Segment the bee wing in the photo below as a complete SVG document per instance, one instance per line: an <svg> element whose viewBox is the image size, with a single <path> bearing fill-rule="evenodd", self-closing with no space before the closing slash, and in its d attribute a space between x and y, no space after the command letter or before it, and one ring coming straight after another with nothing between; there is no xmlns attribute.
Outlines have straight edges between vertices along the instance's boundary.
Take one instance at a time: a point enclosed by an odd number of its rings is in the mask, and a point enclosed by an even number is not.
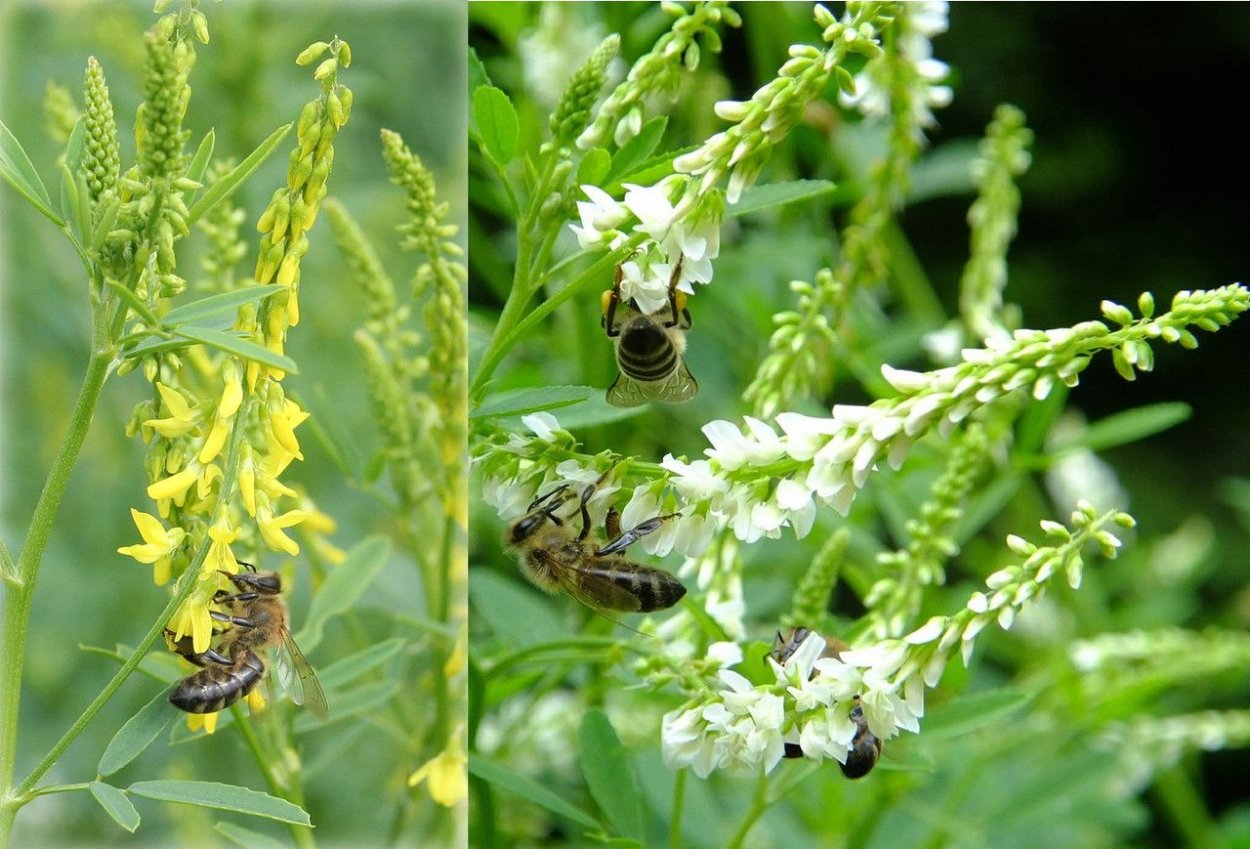
<svg viewBox="0 0 1250 849"><path fill-rule="evenodd" d="M617 377L606 393L607 402L618 407L635 407L646 403L649 399L645 393L642 385L622 373L618 373Z"/></svg>
<svg viewBox="0 0 1250 849"><path fill-rule="evenodd" d="M576 600L597 613L601 613L603 608L628 612L637 611L641 605L639 599L634 595L611 581L585 569L558 559L548 552L543 551L534 553L544 560L561 589Z"/></svg>
<svg viewBox="0 0 1250 849"><path fill-rule="evenodd" d="M283 638L279 651L275 653L274 662L280 682L296 704L305 705L319 720L325 720L328 716L328 709L323 689L312 667L289 632L284 629Z"/></svg>
<svg viewBox="0 0 1250 849"><path fill-rule="evenodd" d="M696 396L698 389L698 384L685 362L684 358L678 357L678 364L674 372L661 382L650 388L648 394L651 399L672 403L681 403L691 400Z"/></svg>

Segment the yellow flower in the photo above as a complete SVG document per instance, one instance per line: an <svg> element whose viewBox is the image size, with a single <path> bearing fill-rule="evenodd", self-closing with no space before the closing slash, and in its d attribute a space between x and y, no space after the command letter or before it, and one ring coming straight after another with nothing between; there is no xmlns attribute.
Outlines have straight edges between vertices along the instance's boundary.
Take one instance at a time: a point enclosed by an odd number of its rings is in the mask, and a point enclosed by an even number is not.
<svg viewBox="0 0 1250 849"><path fill-rule="evenodd" d="M237 561L230 548L230 544L238 537L238 530L230 527L226 520L222 518L208 529L208 534L212 541L204 568L209 571L220 570L235 574L239 571Z"/></svg>
<svg viewBox="0 0 1250 849"><path fill-rule="evenodd" d="M249 709L253 713L257 713L263 711L266 706L266 701L261 688L257 687L250 692L246 698Z"/></svg>
<svg viewBox="0 0 1250 849"><path fill-rule="evenodd" d="M255 517L257 509L256 500L256 467L251 446L246 442L241 446L238 477L240 492L248 515Z"/></svg>
<svg viewBox="0 0 1250 849"><path fill-rule="evenodd" d="M270 408L269 422L272 435L278 444L296 458L304 460L299 444L294 432L295 428L308 418L309 414L304 411L296 404L288 399L284 401L281 410Z"/></svg>
<svg viewBox="0 0 1250 849"><path fill-rule="evenodd" d="M158 518L131 508L131 514L144 543L118 548L118 553L132 557L141 563L154 565L154 580L157 585L163 585L169 578L173 553L177 551L185 537L185 530L178 527L166 529Z"/></svg>
<svg viewBox="0 0 1250 849"><path fill-rule="evenodd" d="M187 723L189 730L193 732L203 728L206 734L210 734L214 733L217 723L218 715L217 711L204 714L187 714Z"/></svg>
<svg viewBox="0 0 1250 849"><path fill-rule="evenodd" d="M283 551L293 556L297 555L300 549L297 543L284 533L283 529L296 525L308 518L308 513L303 510L292 510L277 516L273 516L270 510L266 507L258 509L257 518L261 534L267 544L273 549Z"/></svg>
<svg viewBox="0 0 1250 849"><path fill-rule="evenodd" d="M142 425L152 428L158 433L167 438L174 438L185 434L199 425L183 395L157 381L156 386L170 415L166 418L156 418L145 420Z"/></svg>
<svg viewBox="0 0 1250 849"><path fill-rule="evenodd" d="M174 633L173 640L176 642L189 633L192 637L193 650L197 653L207 651L211 644L213 633L213 621L210 615L210 604L212 596L216 591L216 575L208 581L203 581L181 605L171 621Z"/></svg>
<svg viewBox="0 0 1250 849"><path fill-rule="evenodd" d="M243 392L238 367L231 359L226 365L224 371L225 386L214 419L214 424L203 444L197 457L200 463L208 463L218 455L224 446L232 420L240 407L243 397Z"/></svg>
<svg viewBox="0 0 1250 849"><path fill-rule="evenodd" d="M428 778L429 793L435 802L446 807L453 807L467 797L467 759L461 740L463 726L458 726L449 739L445 749L414 772L408 779L408 785L413 788Z"/></svg>
<svg viewBox="0 0 1250 849"><path fill-rule="evenodd" d="M199 477L200 469L197 464L193 464L180 471L150 485L147 489L148 496L154 500L171 500L184 497L186 493Z"/></svg>

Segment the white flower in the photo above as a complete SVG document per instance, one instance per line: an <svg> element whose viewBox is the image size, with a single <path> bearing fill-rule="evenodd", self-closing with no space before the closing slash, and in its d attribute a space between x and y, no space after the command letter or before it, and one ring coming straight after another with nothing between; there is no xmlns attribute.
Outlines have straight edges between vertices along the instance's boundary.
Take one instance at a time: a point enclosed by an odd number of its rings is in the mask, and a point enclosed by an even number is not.
<svg viewBox="0 0 1250 849"><path fill-rule="evenodd" d="M707 460L698 460L688 463L667 454L661 462L661 466L673 474L669 481L681 496L690 501L717 500L729 490L729 484L724 478L720 477Z"/></svg>
<svg viewBox="0 0 1250 849"><path fill-rule="evenodd" d="M634 231L643 232L662 246L668 237L676 219L677 210L670 198L671 184L670 177L652 186L640 186L626 183L623 205L639 220Z"/></svg>
<svg viewBox="0 0 1250 849"><path fill-rule="evenodd" d="M590 198L590 202L580 201L576 204L581 222L581 226L571 225L572 230L576 235L580 246L584 249L608 247L615 248L626 238L617 228L629 217L629 210L601 189L593 185L584 185L580 188Z"/></svg>
<svg viewBox="0 0 1250 849"><path fill-rule="evenodd" d="M551 414L547 412L539 412L521 416L521 423L534 434L539 440L550 443L555 441L555 431L561 429L557 419Z"/></svg>
<svg viewBox="0 0 1250 849"><path fill-rule="evenodd" d="M627 300L632 299L643 313L652 314L669 306L669 284L672 272L672 266L662 262L651 262L651 254L640 254L637 258L623 262L620 267L622 276L620 289L622 297Z"/></svg>

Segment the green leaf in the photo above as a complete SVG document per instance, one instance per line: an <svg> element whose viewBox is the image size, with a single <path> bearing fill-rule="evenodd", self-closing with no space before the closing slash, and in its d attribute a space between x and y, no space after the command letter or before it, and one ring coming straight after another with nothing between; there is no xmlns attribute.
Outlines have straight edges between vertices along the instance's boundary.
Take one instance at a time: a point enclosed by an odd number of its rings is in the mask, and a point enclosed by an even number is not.
<svg viewBox="0 0 1250 849"><path fill-rule="evenodd" d="M610 155L606 149L599 147L595 147L587 150L578 166L576 181L578 186L589 184L598 186L603 184L610 168L612 160Z"/></svg>
<svg viewBox="0 0 1250 849"><path fill-rule="evenodd" d="M311 826L309 815L301 808L283 799L261 792L238 786L214 782L179 780L138 781L126 789L131 794L162 801L186 804L262 817L296 825Z"/></svg>
<svg viewBox="0 0 1250 849"><path fill-rule="evenodd" d="M98 774L104 776L111 775L127 765L160 735L175 717L176 713L169 705L166 692L162 690L152 700L129 719L117 732L107 746L99 762L97 769Z"/></svg>
<svg viewBox="0 0 1250 849"><path fill-rule="evenodd" d="M471 45L468 49L468 92L476 91L479 87L492 85L488 72L473 46Z"/></svg>
<svg viewBox="0 0 1250 849"><path fill-rule="evenodd" d="M205 327L184 325L170 329L174 334L219 349L248 360L253 361L294 374L298 373L298 368L294 361L232 333Z"/></svg>
<svg viewBox="0 0 1250 849"><path fill-rule="evenodd" d="M318 672L318 676L325 688L340 687L362 677L394 656L409 642L402 638L393 638L369 646L362 650L339 660Z"/></svg>
<svg viewBox="0 0 1250 849"><path fill-rule="evenodd" d="M728 206L725 211L726 217L734 217L754 213L767 208L811 199L832 193L836 188L834 183L824 180L797 180L786 182L758 185L744 192L737 203Z"/></svg>
<svg viewBox="0 0 1250 849"><path fill-rule="evenodd" d="M567 638L569 633L558 624L561 620L550 601L535 591L497 573L485 570L475 570L469 588L470 598L479 616L505 644L515 648Z"/></svg>
<svg viewBox="0 0 1250 849"><path fill-rule="evenodd" d="M202 182L205 173L212 156L215 144L215 131L210 129L199 145L193 157L184 172L185 177L196 182Z"/></svg>
<svg viewBox="0 0 1250 849"><path fill-rule="evenodd" d="M267 298L287 288L280 285L271 284L251 286L206 297L171 309L161 320L162 325L171 329L182 324L198 322L211 317L236 310L242 305Z"/></svg>
<svg viewBox="0 0 1250 849"><path fill-rule="evenodd" d="M1002 689L958 697L930 714L923 723L923 734L930 739L947 739L959 736L1005 720L1009 715L1021 709L1033 699L1033 694L1013 690Z"/></svg>
<svg viewBox="0 0 1250 849"><path fill-rule="evenodd" d="M65 162L71 173L76 173L82 169L85 146L85 125L81 115L75 122L68 140L65 152Z"/></svg>
<svg viewBox="0 0 1250 849"><path fill-rule="evenodd" d="M15 563L12 558L10 553L1 539L0 541L0 576L5 582L14 583L20 581L19 574Z"/></svg>
<svg viewBox="0 0 1250 849"><path fill-rule="evenodd" d="M618 180L640 167L653 153L664 133L667 125L667 117L657 116L646 122L638 134L619 149L611 162L611 167L606 182Z"/></svg>
<svg viewBox="0 0 1250 849"><path fill-rule="evenodd" d="M214 829L232 843L245 849L287 849L287 844L261 833L250 830L229 822L219 821L214 824Z"/></svg>
<svg viewBox="0 0 1250 849"><path fill-rule="evenodd" d="M635 775L624 748L606 714L597 708L584 713L579 733L581 767L591 794L618 834L637 839L642 837L642 817L641 798Z"/></svg>
<svg viewBox="0 0 1250 849"><path fill-rule="evenodd" d="M237 166L212 184L191 206L187 220L188 225L193 223L222 200L227 197L261 165L268 158L294 125L289 123L276 130Z"/></svg>
<svg viewBox="0 0 1250 849"><path fill-rule="evenodd" d="M1095 452L1137 441L1169 429L1189 419L1192 414L1192 408L1184 402L1164 402L1135 408L1110 415L1090 425L1073 443L1064 445L1060 450L1080 445Z"/></svg>
<svg viewBox="0 0 1250 849"><path fill-rule="evenodd" d="M596 389L595 394L584 400L561 409L558 416L561 427L572 432L577 432L586 428L633 418L645 413L647 409L646 405L629 408L617 407L607 402L602 389Z"/></svg>
<svg viewBox="0 0 1250 849"><path fill-rule="evenodd" d="M390 552L390 545L386 538L374 535L366 538L351 549L343 562L329 572L319 592L313 600L304 626L296 637L298 643L308 653L320 643L325 623L332 617L350 608L357 600L382 569Z"/></svg>
<svg viewBox="0 0 1250 849"><path fill-rule="evenodd" d="M543 786L526 777L514 772L475 753L470 753L468 768L470 773L504 791L520 797L536 804L587 829L599 831L600 825L595 819Z"/></svg>
<svg viewBox="0 0 1250 849"><path fill-rule="evenodd" d="M640 164L631 173L625 174L616 181L603 186L608 193L614 195L620 192L624 183L629 183L643 185L653 185L660 180L674 172L673 160L677 157L695 149L694 145L667 152L652 157Z"/></svg>
<svg viewBox="0 0 1250 849"><path fill-rule="evenodd" d="M21 145L4 123L0 120L0 176L46 217L56 225L63 226L65 222L51 209L51 202L46 189Z"/></svg>
<svg viewBox="0 0 1250 849"><path fill-rule="evenodd" d="M477 87L473 95L473 114L483 147L500 167L511 161L516 153L519 126L517 116L513 105L505 92L494 86L486 85Z"/></svg>
<svg viewBox="0 0 1250 849"><path fill-rule="evenodd" d="M539 411L555 409L572 405L585 400L597 392L596 388L585 386L545 386L545 387L510 390L486 397L478 408L469 415L470 420L523 415Z"/></svg>
<svg viewBox="0 0 1250 849"><path fill-rule="evenodd" d="M134 833L140 824L140 815L123 790L103 782L94 781L89 784L91 794L111 818L123 828L130 832Z"/></svg>
<svg viewBox="0 0 1250 849"><path fill-rule="evenodd" d="M297 737L312 731L322 729L335 723L343 724L354 717L363 716L373 721L395 697L400 690L400 681L391 680L352 686L349 691L327 692L330 714L327 720L320 719L308 711L300 711L296 717L294 727Z"/></svg>

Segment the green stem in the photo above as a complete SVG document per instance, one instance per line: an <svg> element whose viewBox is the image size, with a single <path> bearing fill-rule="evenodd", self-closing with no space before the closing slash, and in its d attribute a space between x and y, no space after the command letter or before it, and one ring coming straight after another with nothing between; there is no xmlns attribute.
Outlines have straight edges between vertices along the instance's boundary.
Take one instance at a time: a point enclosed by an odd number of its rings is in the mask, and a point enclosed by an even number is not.
<svg viewBox="0 0 1250 849"><path fill-rule="evenodd" d="M1212 849L1219 845L1204 800L1180 766L1158 771L1155 776L1154 789L1163 807L1185 845L1194 849Z"/></svg>
<svg viewBox="0 0 1250 849"><path fill-rule="evenodd" d="M280 783L268 764L280 760L276 755L266 752L249 721L244 715L240 705L236 704L232 709L234 714L234 725L239 731L253 755L264 780L272 795L282 798L304 807L302 795L297 788L289 788ZM313 849L315 842L310 829L304 826L289 823L288 828L296 845L305 849ZM292 781L298 779L298 774L291 772Z"/></svg>
<svg viewBox="0 0 1250 849"><path fill-rule="evenodd" d="M28 533L16 564L16 581L4 595L3 621L0 625L0 848L8 845L14 817L20 804L11 792L15 768L16 746L26 636L37 575L54 521L88 430L107 375L113 352L108 345L95 344L68 427L34 511Z"/></svg>
<svg viewBox="0 0 1250 849"><path fill-rule="evenodd" d="M767 793L768 781L767 775L761 770L759 778L750 808L747 812L734 835L726 845L726 849L741 849L745 841L747 835L761 816L765 813L770 804Z"/></svg>
<svg viewBox="0 0 1250 849"><path fill-rule="evenodd" d="M677 772L674 790L674 802L670 825L669 845L670 849L681 849L682 844L681 835L681 822L683 813L685 789L688 770L680 768Z"/></svg>

